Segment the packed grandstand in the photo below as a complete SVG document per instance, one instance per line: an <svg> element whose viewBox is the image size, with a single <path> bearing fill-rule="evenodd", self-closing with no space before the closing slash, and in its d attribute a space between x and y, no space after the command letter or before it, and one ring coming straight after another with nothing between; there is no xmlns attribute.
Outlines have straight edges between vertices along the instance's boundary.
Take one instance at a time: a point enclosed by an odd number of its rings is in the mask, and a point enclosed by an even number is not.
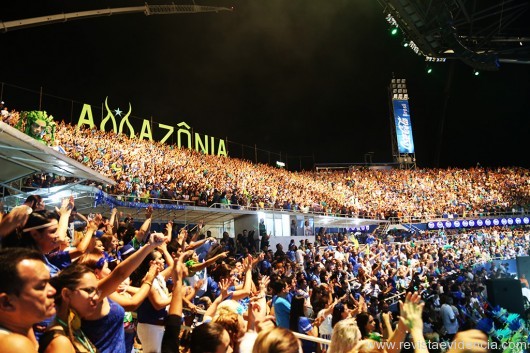
<svg viewBox="0 0 530 353"><path fill-rule="evenodd" d="M146 352L317 352L451 352L522 351L530 337L527 323L529 290L525 267L518 264L529 254L530 230L524 223L481 228L401 231L391 236L375 232L358 237L342 229L331 231L321 227L311 240L291 237L289 245L270 248L267 233L261 229L213 238L201 222L191 227L174 225L168 218L164 233L151 232L152 207L147 207L144 218L134 220L114 208L109 214L83 215L75 212L75 198L66 198L57 210L48 209L40 196L30 195L24 203L1 215L0 278L10 278L0 284L0 348L19 346L18 351L115 353ZM294 172L232 158L207 155L172 146L58 122L51 147L116 181L115 186L99 185L111 197L145 204L170 203L208 207L217 205L229 209L275 210L383 220L410 216L422 221L441 217L460 218L509 213L526 215L530 200L530 171L520 168L423 169L387 171L356 167L346 171ZM513 314L487 297L488 281L499 279L516 281L522 310ZM23 190L34 190L73 182L53 175L26 177ZM3 121L18 127L18 112L3 114Z"/></svg>
<svg viewBox="0 0 530 353"><path fill-rule="evenodd" d="M72 158L100 173L115 180L117 184L106 191L114 195L132 200L158 202L183 202L199 206L222 204L233 207L268 208L300 211L350 217L385 219L407 215L419 219L430 219L446 215L473 216L510 212L514 213L526 209L530 203L530 171L522 168L495 168L443 169L385 170L362 168L352 168L346 171L317 171L294 172L262 164L256 164L243 160L203 154L193 150L146 140L132 139L124 135L62 123L56 127L54 146ZM32 187L42 187L42 181L27 179ZM19 118L4 119L15 126ZM12 116L20 116L15 111Z"/></svg>

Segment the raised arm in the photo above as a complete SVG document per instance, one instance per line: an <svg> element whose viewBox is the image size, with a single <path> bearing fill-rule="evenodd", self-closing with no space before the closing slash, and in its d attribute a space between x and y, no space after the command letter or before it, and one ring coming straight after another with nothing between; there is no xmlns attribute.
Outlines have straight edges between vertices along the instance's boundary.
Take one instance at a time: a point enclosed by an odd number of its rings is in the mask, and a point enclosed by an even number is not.
<svg viewBox="0 0 530 353"><path fill-rule="evenodd" d="M149 269L149 270L143 279L140 287L132 297L128 297L115 292L108 297L111 299L121 305L127 311L134 311L138 308L148 295L153 282L157 274L158 265L152 264Z"/></svg>
<svg viewBox="0 0 530 353"><path fill-rule="evenodd" d="M247 331L256 331L256 322L262 322L266 317L268 309L266 298L266 291L269 284L270 280L269 276L263 276L260 281L259 286L260 286L259 291L257 296L251 298L251 303L248 312L249 312L248 319Z"/></svg>
<svg viewBox="0 0 530 353"><path fill-rule="evenodd" d="M116 217L118 211L117 208L113 208L111 212L111 216L109 222L110 226L114 229Z"/></svg>
<svg viewBox="0 0 530 353"><path fill-rule="evenodd" d="M315 327L319 327L325 320L330 314L332 314L334 307L338 304L339 300L337 299L331 303L325 310L322 315L320 315L314 320L313 325Z"/></svg>
<svg viewBox="0 0 530 353"><path fill-rule="evenodd" d="M101 290L101 297L107 296L114 292L121 283L139 266L146 256L164 241L163 233L153 233L151 235L149 243L142 247L121 263L112 271L110 275L98 282L98 289Z"/></svg>
<svg viewBox="0 0 530 353"><path fill-rule="evenodd" d="M252 271L251 273L252 265L252 258L250 255L242 261L243 269L245 272L245 276L244 283L242 289L238 289L232 293L232 300L239 300L247 297L251 294L252 284L253 284L252 277Z"/></svg>
<svg viewBox="0 0 530 353"><path fill-rule="evenodd" d="M182 304L182 292L185 266L182 261L182 257L178 257L180 258L174 263L173 267L174 285L172 298L169 309L168 314L173 315L182 316L183 305Z"/></svg>
<svg viewBox="0 0 530 353"><path fill-rule="evenodd" d="M97 226L95 222L91 220L88 224L87 230L84 236L78 244L76 248L69 250L69 255L71 259L74 259L84 254L87 250L90 244L93 235L97 230Z"/></svg>
<svg viewBox="0 0 530 353"><path fill-rule="evenodd" d="M199 247L208 241L209 241L210 238L206 238L198 241L192 241L188 244L186 248L187 250L191 250L195 249Z"/></svg>
<svg viewBox="0 0 530 353"><path fill-rule="evenodd" d="M151 225L152 217L151 219L153 210L151 206L149 206L146 211L146 219L140 228L135 236L136 240L141 243L146 241L146 237L147 235Z"/></svg>
<svg viewBox="0 0 530 353"><path fill-rule="evenodd" d="M72 195L69 199L63 199L60 209L56 208L56 210L60 216L56 233L60 239L65 239L67 234L68 224L71 213L74 206L74 199Z"/></svg>
<svg viewBox="0 0 530 353"><path fill-rule="evenodd" d="M228 278L224 278L219 281L219 287L221 291L221 295L216 298L208 308L204 314L204 319L209 318L213 318L217 310L218 305L229 296L228 289L232 284L232 280Z"/></svg>
<svg viewBox="0 0 530 353"><path fill-rule="evenodd" d="M177 243L180 247L180 248L183 253L186 249L186 246L187 230L184 228L182 228L179 233L177 237Z"/></svg>
<svg viewBox="0 0 530 353"><path fill-rule="evenodd" d="M411 335L413 344L415 348L414 353L429 353L423 334L423 324L422 315L424 303L420 303L420 297L417 292L413 293L408 292L405 298L405 302L400 302L400 311L403 315L399 320L403 320ZM394 340L395 333L392 338L394 342L398 342ZM400 343L395 346L400 347Z"/></svg>
<svg viewBox="0 0 530 353"><path fill-rule="evenodd" d="M10 213L4 216L0 224L0 238L8 235L12 232L18 227L22 227L26 222L31 212L31 207L25 205L21 205L12 209Z"/></svg>
<svg viewBox="0 0 530 353"><path fill-rule="evenodd" d="M77 218L82 220L83 221L88 225L89 221L87 217L86 217L82 214L78 212L75 214L75 218L76 216Z"/></svg>
<svg viewBox="0 0 530 353"><path fill-rule="evenodd" d="M182 300L182 287L183 275L185 270L185 266L182 261L182 257L179 257L179 260L174 263L173 269L174 285L173 292L168 313L166 320L165 330L161 346L161 353L178 353L180 344L179 338L182 321L182 311L183 307Z"/></svg>
<svg viewBox="0 0 530 353"><path fill-rule="evenodd" d="M170 221L166 224L166 243L170 243L172 239L173 231L173 223L174 222Z"/></svg>
<svg viewBox="0 0 530 353"><path fill-rule="evenodd" d="M195 272L200 271L205 268L215 263L217 260L225 258L228 256L228 251L221 253L209 259L202 263L196 264L190 267L190 270L195 271Z"/></svg>
<svg viewBox="0 0 530 353"><path fill-rule="evenodd" d="M192 243L196 241L200 234L200 232L203 226L203 221L201 220L196 226L197 230L194 232L190 241L190 243ZM193 230L194 229L190 230L193 231Z"/></svg>
<svg viewBox="0 0 530 353"><path fill-rule="evenodd" d="M163 277L167 280L168 280L171 275L174 271L174 260L170 253L168 252L166 243L165 241L157 248L162 252L165 262L167 266L161 273Z"/></svg>

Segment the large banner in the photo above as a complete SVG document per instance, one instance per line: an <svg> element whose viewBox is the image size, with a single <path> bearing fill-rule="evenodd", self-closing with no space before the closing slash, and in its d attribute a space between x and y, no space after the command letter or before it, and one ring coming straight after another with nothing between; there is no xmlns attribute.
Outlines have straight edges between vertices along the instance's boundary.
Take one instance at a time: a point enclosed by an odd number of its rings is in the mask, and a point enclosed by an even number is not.
<svg viewBox="0 0 530 353"><path fill-rule="evenodd" d="M414 146L412 134L412 130L410 117L409 110L408 100L393 100L393 106L396 129L397 140L398 148L399 153L403 154L407 153L412 155L414 152Z"/></svg>

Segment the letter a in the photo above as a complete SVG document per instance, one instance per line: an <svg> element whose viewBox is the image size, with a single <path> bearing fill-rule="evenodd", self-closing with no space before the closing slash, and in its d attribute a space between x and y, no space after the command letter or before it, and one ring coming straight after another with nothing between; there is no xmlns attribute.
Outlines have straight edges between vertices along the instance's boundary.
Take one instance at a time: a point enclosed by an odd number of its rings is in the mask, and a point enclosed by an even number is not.
<svg viewBox="0 0 530 353"><path fill-rule="evenodd" d="M146 137L151 141L153 140L152 135L150 122L148 120L144 119L139 139L143 139Z"/></svg>
<svg viewBox="0 0 530 353"><path fill-rule="evenodd" d="M78 128L82 126L83 125L89 125L90 128L93 128L95 125L91 108L92 107L88 104L84 104L81 112L80 115L77 126Z"/></svg>
<svg viewBox="0 0 530 353"><path fill-rule="evenodd" d="M225 142L224 140L220 140L219 142L217 155L220 156L222 156L221 155L226 157L227 156L226 145L225 147Z"/></svg>

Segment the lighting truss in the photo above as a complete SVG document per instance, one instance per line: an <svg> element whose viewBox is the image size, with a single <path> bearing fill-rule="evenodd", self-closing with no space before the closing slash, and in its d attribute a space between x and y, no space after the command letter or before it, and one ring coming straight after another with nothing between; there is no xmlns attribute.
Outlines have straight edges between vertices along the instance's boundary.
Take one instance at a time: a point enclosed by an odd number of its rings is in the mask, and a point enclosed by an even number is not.
<svg viewBox="0 0 530 353"><path fill-rule="evenodd" d="M530 1L526 0L403 0L379 0L383 7L387 22L392 26L398 27L405 36L410 48L417 54L426 57L426 61L435 62L442 62L446 59L459 59L475 69L480 70L497 70L501 62L530 64Z"/></svg>

